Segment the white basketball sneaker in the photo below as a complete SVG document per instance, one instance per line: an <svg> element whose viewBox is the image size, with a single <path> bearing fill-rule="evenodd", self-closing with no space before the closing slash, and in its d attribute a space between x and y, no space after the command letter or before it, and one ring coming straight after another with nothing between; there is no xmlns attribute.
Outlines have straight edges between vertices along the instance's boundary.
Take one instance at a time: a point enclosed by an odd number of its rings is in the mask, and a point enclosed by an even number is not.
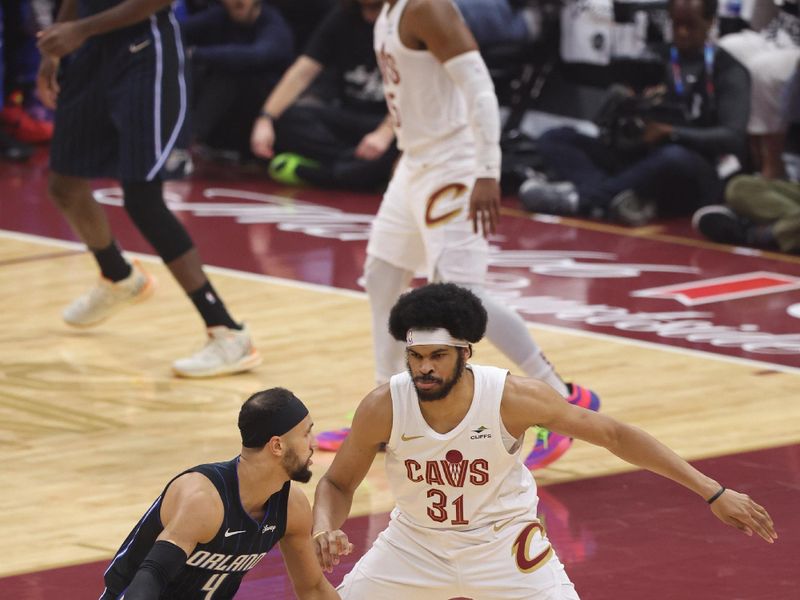
<svg viewBox="0 0 800 600"><path fill-rule="evenodd" d="M63 312L63 318L66 323L75 327L89 327L97 325L111 316L125 306L143 301L151 296L156 286L156 279L142 269L138 262L134 261L131 273L126 279L116 282L101 278L93 288L73 301Z"/></svg>
<svg viewBox="0 0 800 600"><path fill-rule="evenodd" d="M249 333L245 327L241 330L231 329L225 326L208 327L208 341L202 349L190 357L177 360L173 364L173 372L180 377L196 378L212 377L231 374L249 370L261 364L262 358L253 346Z"/></svg>

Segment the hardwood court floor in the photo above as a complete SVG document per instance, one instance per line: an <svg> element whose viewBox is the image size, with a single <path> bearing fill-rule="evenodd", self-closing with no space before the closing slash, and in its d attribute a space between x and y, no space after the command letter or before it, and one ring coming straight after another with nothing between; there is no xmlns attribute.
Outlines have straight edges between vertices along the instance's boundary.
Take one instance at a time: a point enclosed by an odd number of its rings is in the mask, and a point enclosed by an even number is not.
<svg viewBox="0 0 800 600"><path fill-rule="evenodd" d="M59 317L65 302L82 292L96 274L90 257L72 245L7 234L0 235L0 365L0 457L5 468L0 472L0 576L108 559L169 477L192 464L229 458L237 453L236 413L245 396L258 389L278 385L290 388L309 404L318 429L344 426L357 402L371 387L372 365L367 302L362 294L212 268L215 284L235 313L245 315L265 364L249 374L197 382L172 378L169 363L202 344L202 328L189 304L162 266L146 258L143 265L158 277L160 286L152 300L119 313L101 327L83 332L66 327ZM792 370L767 370L760 364L533 326L535 337L567 377L592 384L604 400L603 411L646 428L689 460L756 450L800 443L800 405L797 401L798 374ZM541 485L584 480L631 469L602 450L578 442L562 460L536 475ZM353 515L383 514L392 507L379 459L356 497ZM771 493L775 510L785 515L800 484L797 471L787 477L787 494ZM643 502L631 487L608 504L620 511L619 527L628 527L622 516ZM477 346L474 362L513 367L486 341ZM757 469L747 469L740 481L734 470L726 484L745 487L757 498L759 489L746 481ZM304 490L311 496L316 479L333 457L319 452L314 456L316 477ZM798 536L797 518L777 525L784 535ZM611 493L601 478L583 503L591 507L593 493ZM619 540L635 549L637 533L633 530ZM727 535L725 542L735 546L755 542ZM704 515L704 506L694 501L691 508ZM645 496L656 503L662 492Z"/></svg>
<svg viewBox="0 0 800 600"><path fill-rule="evenodd" d="M118 314L100 328L80 332L64 326L59 314L66 303L86 289L96 275L92 260L78 245L62 242L75 238L46 197L46 149L27 164L0 163L0 490L0 599L73 600L98 597L106 562L169 477L187 466L232 457L238 450L235 420L240 403L254 390L279 384L291 388L310 405L319 430L344 426L358 401L373 385L368 305L359 284L367 231L380 199L375 195L280 187L242 170L202 165L190 179L168 186L169 204L190 231L207 263L236 270L211 269L212 278L236 317L248 322L265 363L253 373L199 382L173 379L168 365L203 344L202 324L181 292L157 261L142 259L161 282L154 299ZM526 318L539 344L564 376L592 387L603 397L603 411L644 427L722 482L753 495L773 513L781 539L772 547L718 524L699 499L657 476L634 470L600 449L577 443L564 458L536 475L540 488L540 509L555 545L584 600L793 600L799 596L800 517L796 509L800 479L800 326L800 258L717 245L698 239L683 220L636 228L523 213L513 199L506 199L498 235L493 236L489 288ZM360 490L347 528L362 553L384 525L391 502L379 459ZM273 551L246 580L236 600L291 597L279 553ZM149 251L119 206L119 190L110 182L98 182L97 197L104 202L116 235L126 250ZM514 367L487 342L477 346L475 362ZM316 477L323 473L333 456L316 453ZM353 562L347 560L331 579L337 582ZM302 488L311 496L316 479Z"/></svg>

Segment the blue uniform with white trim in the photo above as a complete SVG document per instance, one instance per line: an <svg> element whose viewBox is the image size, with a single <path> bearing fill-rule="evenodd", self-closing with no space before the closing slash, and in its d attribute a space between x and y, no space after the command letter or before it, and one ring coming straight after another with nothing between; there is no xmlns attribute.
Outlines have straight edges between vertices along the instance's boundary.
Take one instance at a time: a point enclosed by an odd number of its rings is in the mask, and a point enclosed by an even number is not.
<svg viewBox="0 0 800 600"><path fill-rule="evenodd" d="M245 574L258 563L285 534L290 481L270 497L265 505L265 515L261 522L256 521L243 509L239 493L237 468L239 457L229 461L196 466L173 478L126 538L104 575L106 588L100 600L119 600L163 529L160 519L161 502L170 484L179 476L189 472L198 472L207 477L217 488L224 506L224 518L219 530L210 542L197 545L181 571L169 584L161 595L161 599L180 600L224 600L233 598Z"/></svg>
<svg viewBox="0 0 800 600"><path fill-rule="evenodd" d="M187 90L184 74L184 55L179 26L170 6L139 23L92 38L64 60L59 77L60 90L55 116L55 128L51 148L51 169L59 174L84 178L109 177L125 182L152 181L161 178L164 164L179 139L187 117ZM80 0L78 8L80 17L86 16L111 8L122 0Z"/></svg>

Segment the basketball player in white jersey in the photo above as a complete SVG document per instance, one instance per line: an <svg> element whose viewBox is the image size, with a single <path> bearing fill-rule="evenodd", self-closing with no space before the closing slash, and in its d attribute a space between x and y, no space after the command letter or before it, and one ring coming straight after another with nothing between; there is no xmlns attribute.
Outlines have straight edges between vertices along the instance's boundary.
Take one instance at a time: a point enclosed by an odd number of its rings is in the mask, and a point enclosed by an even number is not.
<svg viewBox="0 0 800 600"><path fill-rule="evenodd" d="M416 271L423 270L429 281L449 281L472 289L482 300L489 315L487 337L527 375L544 380L569 401L596 410L600 400L587 389L563 382L536 344L519 314L486 294L483 289L488 267L488 243L485 236L495 231L500 211L500 117L494 86L473 37L452 0L387 0L374 26L374 45L383 78L384 92L399 147L403 153L372 226L367 252L364 279L371 306L377 384L384 383L404 365L403 347L385 331L389 311L401 293L407 289ZM530 468L542 468L563 454L572 440L547 432L526 461ZM335 450L346 432L322 434L319 439L320 450Z"/></svg>
<svg viewBox="0 0 800 600"><path fill-rule="evenodd" d="M389 329L396 339L405 340L408 369L367 395L356 411L351 432L318 485L315 498L313 539L322 568L329 571L351 547L341 528L349 513L354 492L365 476L381 444L386 444L386 472L396 503L389 524L338 587L342 599L397 600L445 600L456 597L490 600L502 599L571 600L579 598L537 517L537 486L531 473L521 462L520 446L526 430L537 424L604 447L626 461L676 481L708 502L712 511L721 521L771 542L777 537L769 514L747 496L728 489L700 472L644 431L601 414L564 402L550 386L537 379L509 375L505 369L466 364L472 353L471 345L483 337L488 316L480 301L471 291L452 284L431 284L402 295L390 314Z"/></svg>

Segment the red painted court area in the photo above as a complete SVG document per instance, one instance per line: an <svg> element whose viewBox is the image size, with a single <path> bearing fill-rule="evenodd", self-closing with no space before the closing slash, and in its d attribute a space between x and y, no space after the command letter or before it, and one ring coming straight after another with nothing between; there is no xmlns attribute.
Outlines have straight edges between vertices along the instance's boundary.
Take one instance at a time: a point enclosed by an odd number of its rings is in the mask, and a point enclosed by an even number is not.
<svg viewBox="0 0 800 600"><path fill-rule="evenodd" d="M554 546L583 600L797 600L800 541L796 535L784 535L772 546L757 538L748 538L715 520L701 499L663 479L649 473L637 472L549 486L540 490L540 512ZM796 500L800 485L800 449L797 445L695 462L696 466L768 505L781 533L800 531ZM0 598L20 600L81 600L100 597L102 575L107 565L105 561L0 579ZM294 597L278 550L272 552L247 575L237 596L237 600L284 599ZM345 528L356 547L356 554L340 564L330 580L337 584L389 520L386 514L349 519Z"/></svg>
<svg viewBox="0 0 800 600"><path fill-rule="evenodd" d="M756 361L767 371L800 369L800 322L791 314L800 314L800 262L797 258L726 249L701 242L683 222L663 222L660 229L637 232L594 224L538 218L508 210L493 244L490 288L532 322ZM800 600L800 518L797 511L800 488L800 446L794 445L700 461L699 467L731 487L751 494L770 510L782 537L772 546L719 524L699 498L659 477L640 472L584 480L542 488L540 507L550 536L583 600ZM261 174L204 166L192 180L169 185L169 203L188 227L207 264L358 291L369 224L380 202L377 195L277 188ZM27 165L0 164L0 229L74 241L70 229L46 198L46 157L44 153ZM99 597L104 563L94 563L0 579L0 598L19 600L73 600ZM246 579L237 599L292 597L278 552L273 552ZM100 182L97 197L107 204L112 224L126 250L151 252L123 212L114 182ZM360 553L364 551L386 523L386 514L351 519L346 526ZM353 563L345 561L332 578L338 582ZM515 210L516 202L509 198L504 206Z"/></svg>

